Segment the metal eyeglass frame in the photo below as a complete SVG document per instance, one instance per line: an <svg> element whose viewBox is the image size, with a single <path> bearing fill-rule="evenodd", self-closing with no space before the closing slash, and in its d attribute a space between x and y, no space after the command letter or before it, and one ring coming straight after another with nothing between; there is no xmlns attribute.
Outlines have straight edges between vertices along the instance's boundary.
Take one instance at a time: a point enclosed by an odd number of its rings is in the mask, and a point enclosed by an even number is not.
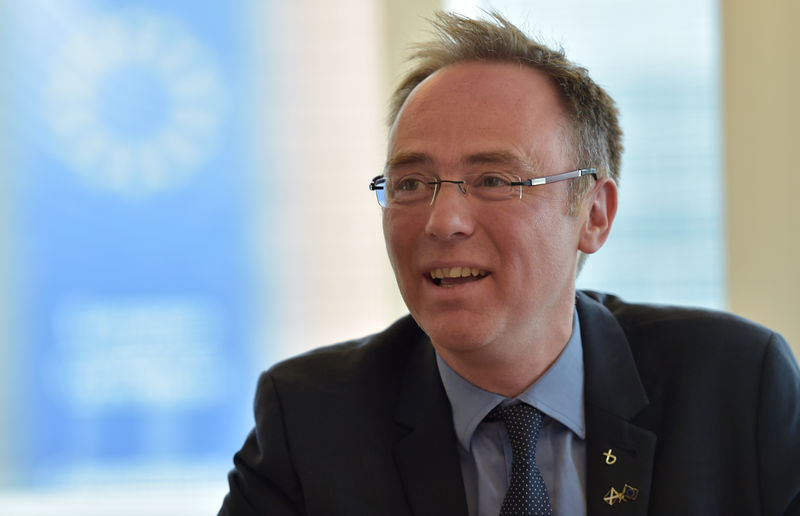
<svg viewBox="0 0 800 516"><path fill-rule="evenodd" d="M547 176L534 178L530 178L523 181L516 181L509 183L509 186L537 186L577 178L584 176L590 175L597 179L597 172L595 168L584 168L576 170ZM384 184L387 178L382 174L373 178L369 185L369 189L376 192L377 199L380 205L385 208L389 207L385 195L383 196L384 202L381 202L380 190L384 190ZM465 180L457 180L440 179L428 182L428 185L435 185L430 204L432 205L435 200L440 185L444 183L450 183L459 185L459 190L466 195L466 190L461 185L465 184Z"/></svg>

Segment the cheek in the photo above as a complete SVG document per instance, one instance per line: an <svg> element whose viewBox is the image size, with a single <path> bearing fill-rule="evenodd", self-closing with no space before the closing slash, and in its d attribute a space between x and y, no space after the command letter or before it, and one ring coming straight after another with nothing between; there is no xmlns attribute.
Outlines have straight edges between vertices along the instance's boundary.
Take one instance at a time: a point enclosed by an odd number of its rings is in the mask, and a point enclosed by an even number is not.
<svg viewBox="0 0 800 516"><path fill-rule="evenodd" d="M539 216L530 216L506 226L499 240L503 242L500 252L506 262L503 267L509 267L523 284L543 283L553 279L559 269L569 268L569 258L574 255L577 248L577 239L573 221L566 216L549 217Z"/></svg>
<svg viewBox="0 0 800 516"><path fill-rule="evenodd" d="M414 226L406 217L400 217L389 210L384 210L383 217L383 230L385 243L388 255L393 268L398 275L401 271L400 266L408 267L410 260L410 254L413 250L413 241L415 237Z"/></svg>
<svg viewBox="0 0 800 516"><path fill-rule="evenodd" d="M382 221L384 239L387 252L391 263L394 268L396 261L395 253L397 248L396 237L396 230L393 218L388 211L384 210Z"/></svg>

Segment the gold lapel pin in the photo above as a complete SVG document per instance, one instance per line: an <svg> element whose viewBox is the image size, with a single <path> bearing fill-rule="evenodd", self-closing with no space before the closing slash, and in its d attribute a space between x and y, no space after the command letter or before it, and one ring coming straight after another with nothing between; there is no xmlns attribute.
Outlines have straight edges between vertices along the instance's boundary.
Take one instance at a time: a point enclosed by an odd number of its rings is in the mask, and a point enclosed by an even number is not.
<svg viewBox="0 0 800 516"><path fill-rule="evenodd" d="M638 498L639 490L627 484L625 484L623 489L622 494L625 500L635 500Z"/></svg>
<svg viewBox="0 0 800 516"><path fill-rule="evenodd" d="M608 505L613 506L615 503L624 501L624 495L618 491L612 486L609 491L604 495L603 499Z"/></svg>
<svg viewBox="0 0 800 516"><path fill-rule="evenodd" d="M605 458L605 463L608 465L612 465L617 461L617 457L616 456L612 454L612 450L610 447L607 452L605 452L602 454Z"/></svg>
<svg viewBox="0 0 800 516"><path fill-rule="evenodd" d="M612 506L616 503L621 502L633 501L638 498L639 490L627 484L625 484L622 491L618 491L612 486L602 499L609 505Z"/></svg>

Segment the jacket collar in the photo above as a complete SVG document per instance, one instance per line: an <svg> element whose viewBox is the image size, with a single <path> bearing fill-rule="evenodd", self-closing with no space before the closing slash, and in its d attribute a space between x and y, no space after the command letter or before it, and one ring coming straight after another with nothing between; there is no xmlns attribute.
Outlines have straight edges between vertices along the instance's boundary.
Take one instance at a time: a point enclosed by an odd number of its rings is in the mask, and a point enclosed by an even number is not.
<svg viewBox="0 0 800 516"><path fill-rule="evenodd" d="M611 311L602 304L603 296L580 292L575 296L581 324L584 357L586 400L587 452L587 512L591 515L647 515L656 442L655 434L632 423L632 419L646 407L649 403L625 334Z"/></svg>

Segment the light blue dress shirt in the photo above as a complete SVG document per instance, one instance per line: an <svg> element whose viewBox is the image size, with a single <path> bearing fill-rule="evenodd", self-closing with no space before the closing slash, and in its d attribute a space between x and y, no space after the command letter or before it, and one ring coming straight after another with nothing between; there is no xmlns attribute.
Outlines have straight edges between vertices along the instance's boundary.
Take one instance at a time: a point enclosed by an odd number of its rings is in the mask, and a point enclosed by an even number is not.
<svg viewBox="0 0 800 516"><path fill-rule="evenodd" d="M437 354L439 372L452 407L454 424L459 446L459 452L468 508L470 516L497 516L510 480L512 458L510 441L503 422L483 422L484 417L498 404L523 401L539 409L544 415L544 422L536 446L537 465L546 484L554 515L586 516L585 490L586 478L583 356L578 314L574 311L572 334L565 348L552 366L531 386L515 398L508 398L481 389L461 377Z"/></svg>

